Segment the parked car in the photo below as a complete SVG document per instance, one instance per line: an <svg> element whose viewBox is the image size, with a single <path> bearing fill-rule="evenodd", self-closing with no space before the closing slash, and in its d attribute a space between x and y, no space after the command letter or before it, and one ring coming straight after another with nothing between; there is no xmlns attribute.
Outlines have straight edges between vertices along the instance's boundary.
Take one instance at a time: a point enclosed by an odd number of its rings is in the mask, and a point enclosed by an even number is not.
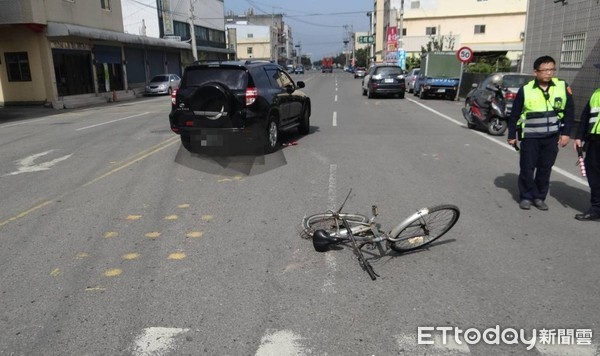
<svg viewBox="0 0 600 356"><path fill-rule="evenodd" d="M410 93L414 92L416 80L417 80L420 70L420 68L412 68L408 73L406 77L406 81L407 91Z"/></svg>
<svg viewBox="0 0 600 356"><path fill-rule="evenodd" d="M169 94L169 95L179 87L181 79L178 75L174 74L162 74L154 76L146 86L145 91L145 95L165 94Z"/></svg>
<svg viewBox="0 0 600 356"><path fill-rule="evenodd" d="M172 96L172 108L169 117L172 131L181 136L182 145L188 150L193 152L208 149L217 153L233 148L237 151L248 147L255 153L257 148L269 152L275 151L279 143L279 134L282 130L297 129L300 134L308 134L310 125L311 105L310 97L298 89L306 87L303 81L294 82L288 73L278 64L262 61L225 61L223 62L196 62L186 68L180 87Z"/></svg>
<svg viewBox="0 0 600 356"><path fill-rule="evenodd" d="M305 70L305 69L303 65L299 65L295 67L294 72L296 74L304 74Z"/></svg>
<svg viewBox="0 0 600 356"><path fill-rule="evenodd" d="M363 67L356 67L354 73L354 78L364 78L364 77L366 73L366 69Z"/></svg>
<svg viewBox="0 0 600 356"><path fill-rule="evenodd" d="M467 94L466 98L474 98L482 104L490 94L490 92L487 88L488 85L497 80L497 76L499 76L500 80L499 84L502 89L506 103L506 112L508 116L511 111L513 102L520 87L535 78L535 76L531 74L508 72L500 72L489 74L486 78Z"/></svg>
<svg viewBox="0 0 600 356"><path fill-rule="evenodd" d="M366 74L362 81L362 94L367 96L368 98L372 98L378 95L398 95L399 98L404 98L405 96L406 85L405 80L405 72L398 65L384 64L377 64L372 66Z"/></svg>

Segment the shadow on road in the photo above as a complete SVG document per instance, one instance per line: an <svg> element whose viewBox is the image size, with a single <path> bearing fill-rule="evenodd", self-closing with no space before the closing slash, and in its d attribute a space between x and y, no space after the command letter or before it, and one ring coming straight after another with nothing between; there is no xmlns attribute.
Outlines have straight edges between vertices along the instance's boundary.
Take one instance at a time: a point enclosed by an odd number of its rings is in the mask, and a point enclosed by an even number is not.
<svg viewBox="0 0 600 356"><path fill-rule="evenodd" d="M240 174L248 176L258 175L283 166L287 164L285 157L281 149L271 154L265 155L212 155L197 153L191 153L181 146L175 158L175 162L192 169L215 175L228 176L236 176Z"/></svg>
<svg viewBox="0 0 600 356"><path fill-rule="evenodd" d="M549 195L555 198L562 206L566 208L570 207L576 211L586 211L589 207L589 198L590 200L589 190L580 186L572 186L560 181L551 181ZM499 188L505 189L510 192L514 201L518 203L520 200L518 185L518 174L514 173L506 173L502 176L498 177L494 180L494 184Z"/></svg>

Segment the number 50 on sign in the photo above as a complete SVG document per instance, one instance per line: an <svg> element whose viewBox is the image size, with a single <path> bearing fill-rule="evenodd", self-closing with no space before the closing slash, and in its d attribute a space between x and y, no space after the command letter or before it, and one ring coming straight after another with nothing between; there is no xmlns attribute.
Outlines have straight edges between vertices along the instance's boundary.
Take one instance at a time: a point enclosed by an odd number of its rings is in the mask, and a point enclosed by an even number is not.
<svg viewBox="0 0 600 356"><path fill-rule="evenodd" d="M460 62L467 63L471 61L473 57L473 51L468 47L461 47L457 52L457 56Z"/></svg>

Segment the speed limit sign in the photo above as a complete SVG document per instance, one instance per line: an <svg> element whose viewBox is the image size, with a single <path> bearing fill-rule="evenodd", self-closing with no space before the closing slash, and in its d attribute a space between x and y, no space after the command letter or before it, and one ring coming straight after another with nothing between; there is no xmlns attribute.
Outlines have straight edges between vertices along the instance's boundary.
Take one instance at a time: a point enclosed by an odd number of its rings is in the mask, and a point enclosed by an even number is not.
<svg viewBox="0 0 600 356"><path fill-rule="evenodd" d="M460 62L467 63L471 61L473 57L473 51L468 47L461 47L457 52L457 56Z"/></svg>

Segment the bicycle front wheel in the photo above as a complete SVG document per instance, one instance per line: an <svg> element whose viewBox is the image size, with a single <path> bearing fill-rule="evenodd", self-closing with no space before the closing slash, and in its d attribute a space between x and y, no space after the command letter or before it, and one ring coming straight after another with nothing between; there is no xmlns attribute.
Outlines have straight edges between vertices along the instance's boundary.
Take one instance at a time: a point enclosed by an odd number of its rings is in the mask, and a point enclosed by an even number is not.
<svg viewBox="0 0 600 356"><path fill-rule="evenodd" d="M369 219L365 215L342 213L338 214L330 213L321 213L306 217L303 221L303 227L304 237L308 238L312 238L313 233L317 230L321 229L327 231L330 235L335 236L339 235L341 230L343 227L342 218L345 218L348 222L367 223Z"/></svg>
<svg viewBox="0 0 600 356"><path fill-rule="evenodd" d="M390 248L397 252L405 252L421 248L431 243L442 236L454 226L460 215L458 207L451 205L440 205L428 209L428 213L424 215L417 217L412 221L393 238L397 241L390 242Z"/></svg>

